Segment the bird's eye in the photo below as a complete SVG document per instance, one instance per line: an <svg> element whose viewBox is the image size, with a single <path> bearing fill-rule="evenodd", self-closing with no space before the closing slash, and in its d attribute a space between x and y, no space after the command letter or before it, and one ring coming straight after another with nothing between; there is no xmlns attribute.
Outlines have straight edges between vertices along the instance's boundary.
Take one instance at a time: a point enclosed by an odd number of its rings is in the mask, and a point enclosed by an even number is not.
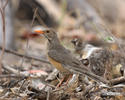
<svg viewBox="0 0 125 100"><path fill-rule="evenodd" d="M47 30L46 33L49 33L49 30Z"/></svg>

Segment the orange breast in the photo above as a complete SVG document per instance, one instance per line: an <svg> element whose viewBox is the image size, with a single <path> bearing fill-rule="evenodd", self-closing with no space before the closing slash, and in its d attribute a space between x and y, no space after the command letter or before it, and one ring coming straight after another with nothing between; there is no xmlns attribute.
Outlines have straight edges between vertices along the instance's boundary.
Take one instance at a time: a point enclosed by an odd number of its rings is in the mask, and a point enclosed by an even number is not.
<svg viewBox="0 0 125 100"><path fill-rule="evenodd" d="M51 64L55 67L56 67L56 69L60 71L62 73L69 73L69 71L62 66L62 64L56 61L49 57L48 58Z"/></svg>

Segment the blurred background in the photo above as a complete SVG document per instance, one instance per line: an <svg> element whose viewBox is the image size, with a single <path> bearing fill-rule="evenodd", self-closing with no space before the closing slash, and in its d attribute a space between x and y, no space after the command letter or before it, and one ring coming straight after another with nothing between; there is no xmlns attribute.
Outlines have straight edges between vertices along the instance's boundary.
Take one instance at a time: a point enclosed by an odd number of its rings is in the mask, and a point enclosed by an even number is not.
<svg viewBox="0 0 125 100"><path fill-rule="evenodd" d="M64 92L60 91L53 91L55 97L51 96L50 85L52 83L55 90L58 82L60 83L59 75L57 70L54 71L54 69L48 60L46 54L47 53L46 46L47 40L43 37L34 34L33 30L37 28L41 28L46 27L52 28L56 31L62 45L69 49L85 66L95 70L95 74L102 76L104 74L104 79L108 77L109 81L110 79L118 77L118 80L122 80L120 77L123 77L123 82L125 81L123 76L125 63L125 39L125 0L0 0L0 78L2 73L4 75L1 79L0 86L0 98L1 96L1 92L5 93L2 98L13 96L12 97L20 97L26 100L27 96L31 97L40 98L37 100L41 100L41 93L40 91L44 89L47 91L43 95L43 97L47 96L49 100L49 95L51 100L59 97L59 100L67 100L60 98L68 97L67 93L64 88ZM71 88L71 97L79 96L77 97L81 98L80 96L84 96L92 100L101 100L101 95L96 95L98 91L106 92L107 96L107 100L109 100L110 94L113 98L112 91L117 97L117 93L118 95L120 99L114 99L117 100L125 100L124 92L125 90L124 85L120 88L118 87L111 88L105 84L102 89L102 84L95 84L95 82L86 78L86 74L84 80L80 82L83 84L78 86L77 87L76 82L70 87L66 90L69 91ZM27 77L32 76L33 73L36 77L28 79ZM70 100L84 100L82 99L67 99ZM123 95L123 99L119 95L119 93ZM46 79L48 78L48 84L46 84ZM121 93L120 89L124 89ZM90 93L94 93L92 97ZM106 100L105 95L103 99ZM77 95L80 91L83 91ZM109 96L107 93L109 90ZM18 100L17 99L11 99L13 100ZM106 52L109 50L111 52ZM49 74L52 72L54 74ZM39 92L34 92L37 90ZM66 95L61 95L64 93ZM5 100L4 98L0 100ZM7 48L4 50L3 48ZM49 78L47 77L52 76ZM74 89L73 91L72 86ZM26 76L26 78L23 77Z"/></svg>
<svg viewBox="0 0 125 100"><path fill-rule="evenodd" d="M123 0L8 0L7 7L6 5L4 12L5 12L5 16L6 38L6 48L16 50L21 53L24 53L26 48L27 42L28 41L27 55L28 54L35 56L40 56L45 57L46 47L45 43L43 43L47 41L45 39L32 34L32 30L35 28L48 27L50 27L54 29L58 32L58 36L60 39L62 44L68 48L72 50L73 46L70 41L75 38L79 38L83 41L87 43L92 43L99 44L105 42L107 42L104 40L108 37L122 39L122 41L124 41L125 35L124 33L125 29L125 12L124 14L125 8L125 1ZM0 30L0 45L2 45L3 41L2 25L1 23ZM6 3L6 0L1 0L1 4L0 5L2 9L2 4ZM0 17L0 21L2 24L2 17ZM41 54L41 50L43 50L42 52ZM40 53L41 55L38 54Z"/></svg>

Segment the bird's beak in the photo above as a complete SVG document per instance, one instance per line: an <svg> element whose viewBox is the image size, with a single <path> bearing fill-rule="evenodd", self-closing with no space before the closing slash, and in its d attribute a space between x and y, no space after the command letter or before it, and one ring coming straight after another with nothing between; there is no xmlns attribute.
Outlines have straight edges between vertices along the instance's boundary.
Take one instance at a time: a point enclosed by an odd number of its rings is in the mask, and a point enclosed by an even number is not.
<svg viewBox="0 0 125 100"><path fill-rule="evenodd" d="M35 30L34 32L38 34L44 34L45 32L41 30Z"/></svg>

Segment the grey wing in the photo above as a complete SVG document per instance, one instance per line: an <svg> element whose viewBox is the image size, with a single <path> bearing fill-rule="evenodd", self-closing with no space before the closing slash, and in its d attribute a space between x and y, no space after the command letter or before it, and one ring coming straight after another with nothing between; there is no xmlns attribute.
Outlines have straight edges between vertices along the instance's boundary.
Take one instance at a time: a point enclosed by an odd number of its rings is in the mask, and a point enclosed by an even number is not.
<svg viewBox="0 0 125 100"><path fill-rule="evenodd" d="M64 52L58 52L55 50L51 50L48 52L48 56L49 56L55 60L56 61L60 63L65 65L69 65L73 67L75 67L79 66L80 62L80 61L70 54L69 51L64 50L60 50Z"/></svg>

